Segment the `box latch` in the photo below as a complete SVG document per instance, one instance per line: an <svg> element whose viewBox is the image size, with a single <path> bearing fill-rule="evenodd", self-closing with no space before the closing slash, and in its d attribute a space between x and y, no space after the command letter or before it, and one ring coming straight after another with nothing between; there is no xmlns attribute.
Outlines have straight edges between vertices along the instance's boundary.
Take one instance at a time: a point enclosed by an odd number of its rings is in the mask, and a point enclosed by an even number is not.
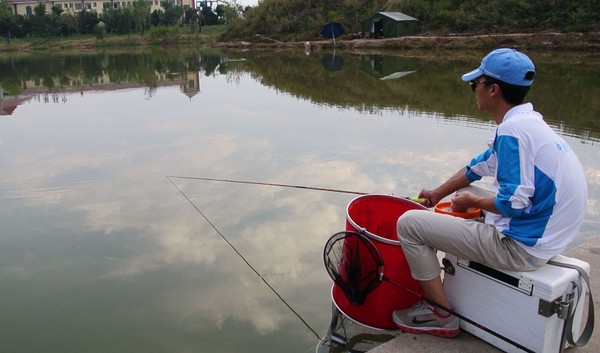
<svg viewBox="0 0 600 353"><path fill-rule="evenodd" d="M531 278L521 275L519 279L518 287L523 290L529 293L532 293L533 281Z"/></svg>
<svg viewBox="0 0 600 353"><path fill-rule="evenodd" d="M457 258L457 264L468 268L469 266L469 262L470 264L469 260L464 259L460 258Z"/></svg>

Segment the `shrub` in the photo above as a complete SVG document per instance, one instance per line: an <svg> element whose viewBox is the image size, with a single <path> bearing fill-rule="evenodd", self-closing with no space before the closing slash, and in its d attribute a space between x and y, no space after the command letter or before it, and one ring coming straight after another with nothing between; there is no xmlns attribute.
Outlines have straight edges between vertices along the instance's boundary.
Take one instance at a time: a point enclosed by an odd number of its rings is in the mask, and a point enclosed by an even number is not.
<svg viewBox="0 0 600 353"><path fill-rule="evenodd" d="M97 39L102 39L104 38L106 34L106 30L105 26L103 22L98 22L93 28L93 32L96 36Z"/></svg>
<svg viewBox="0 0 600 353"><path fill-rule="evenodd" d="M161 25L153 27L149 30L150 37L153 39L160 39L163 44L169 43L173 43L177 42L180 36L181 32L181 28L178 26L166 26Z"/></svg>

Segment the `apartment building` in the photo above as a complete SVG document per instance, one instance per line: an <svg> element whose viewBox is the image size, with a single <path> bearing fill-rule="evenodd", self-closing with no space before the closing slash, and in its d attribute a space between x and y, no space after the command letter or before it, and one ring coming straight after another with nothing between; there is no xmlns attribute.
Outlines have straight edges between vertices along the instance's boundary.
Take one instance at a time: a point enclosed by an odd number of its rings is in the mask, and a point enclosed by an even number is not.
<svg viewBox="0 0 600 353"><path fill-rule="evenodd" d="M26 15L33 14L33 10L37 4L41 2L46 4L46 12L50 14L52 6L57 6L68 13L75 13L84 9L89 11L92 10L100 13L105 8L113 7L116 8L124 6L132 6L132 0L0 0L6 1L14 14ZM203 1L189 0L167 0L173 5L181 6L185 8L199 7L199 3L203 3ZM151 6L150 12L155 10L162 9L161 4L164 0L147 0Z"/></svg>

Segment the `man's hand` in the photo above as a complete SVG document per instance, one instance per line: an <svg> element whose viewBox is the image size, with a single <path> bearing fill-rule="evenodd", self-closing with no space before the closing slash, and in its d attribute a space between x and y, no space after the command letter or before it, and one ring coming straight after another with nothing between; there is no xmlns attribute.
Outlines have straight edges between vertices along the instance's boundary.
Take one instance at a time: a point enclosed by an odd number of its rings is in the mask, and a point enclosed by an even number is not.
<svg viewBox="0 0 600 353"><path fill-rule="evenodd" d="M424 201L420 202L422 205L429 208L434 206L446 195L438 195L434 190L424 189L419 193L419 198L424 198Z"/></svg>
<svg viewBox="0 0 600 353"><path fill-rule="evenodd" d="M451 209L453 212L462 213L467 212L468 208L473 206L473 196L476 196L470 192L466 191L462 191L454 194L451 199Z"/></svg>
<svg viewBox="0 0 600 353"><path fill-rule="evenodd" d="M473 207L488 211L494 213L499 213L495 206L494 202L495 198L493 197L483 197L467 191L461 191L454 194L451 199L451 208L453 212L466 212L469 207Z"/></svg>

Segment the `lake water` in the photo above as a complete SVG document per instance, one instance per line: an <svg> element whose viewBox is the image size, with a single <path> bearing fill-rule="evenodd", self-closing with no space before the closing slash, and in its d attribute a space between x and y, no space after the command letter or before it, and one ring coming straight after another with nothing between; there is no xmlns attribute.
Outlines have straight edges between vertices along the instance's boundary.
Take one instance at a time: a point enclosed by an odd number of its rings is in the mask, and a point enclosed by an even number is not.
<svg viewBox="0 0 600 353"><path fill-rule="evenodd" d="M209 51L114 54L49 55L0 58L0 208L0 351L14 352L314 352L319 338L326 334L331 316L331 280L323 267L322 250L330 235L345 228L345 207L357 195L292 187L302 186L416 197L420 189L436 186L486 148L486 140L494 135L495 125L487 114L478 112L473 94L460 75L478 66L486 52L399 52L382 54L323 51L259 51L227 52ZM536 52L530 54L539 72L528 99L565 138L578 155L587 175L589 198L586 220L572 247L600 232L600 64L596 54ZM231 181L270 183L282 185L235 183Z"/></svg>

